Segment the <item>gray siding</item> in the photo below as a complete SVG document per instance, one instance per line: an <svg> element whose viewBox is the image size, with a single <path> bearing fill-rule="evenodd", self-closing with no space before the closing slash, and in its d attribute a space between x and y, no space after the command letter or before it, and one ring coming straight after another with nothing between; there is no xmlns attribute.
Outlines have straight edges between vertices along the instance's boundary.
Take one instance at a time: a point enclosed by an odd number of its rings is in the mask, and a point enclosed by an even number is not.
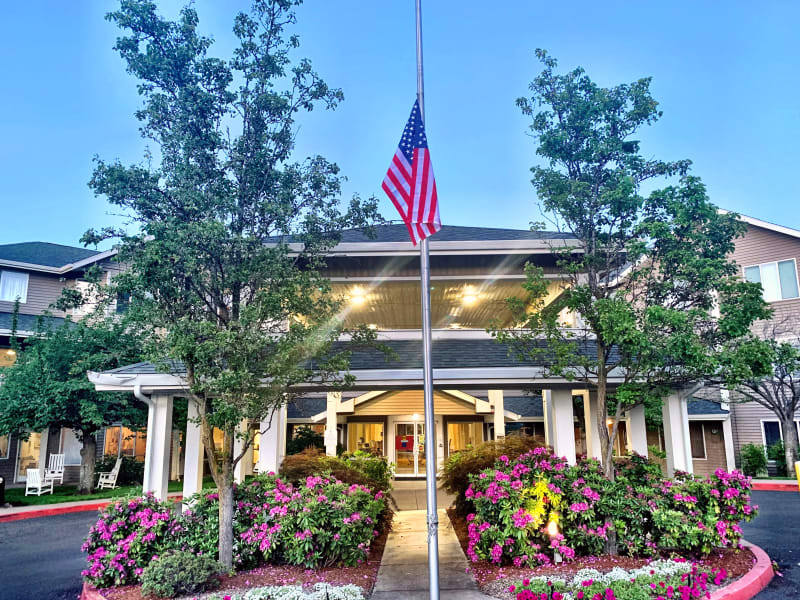
<svg viewBox="0 0 800 600"><path fill-rule="evenodd" d="M20 303L19 314L38 315L49 309L51 304L59 298L62 290L67 283L55 275L46 275L29 272L27 299L26 303ZM12 312L14 308L14 302L0 301L0 312ZM54 316L64 317L64 313L60 311L52 310ZM3 268L2 270L11 270Z"/></svg>
<svg viewBox="0 0 800 600"><path fill-rule="evenodd" d="M15 435L9 435L9 447L8 458L0 458L0 474L5 480L6 486L7 488L14 484L17 455L18 445L18 437Z"/></svg>

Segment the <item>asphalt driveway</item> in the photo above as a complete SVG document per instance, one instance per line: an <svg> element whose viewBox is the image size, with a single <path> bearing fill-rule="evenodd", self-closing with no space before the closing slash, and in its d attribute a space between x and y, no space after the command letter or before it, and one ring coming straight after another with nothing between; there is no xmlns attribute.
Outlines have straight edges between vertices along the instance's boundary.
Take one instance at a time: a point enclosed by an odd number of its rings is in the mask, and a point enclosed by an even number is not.
<svg viewBox="0 0 800 600"><path fill-rule="evenodd" d="M744 535L746 539L764 549L773 561L777 562L782 577L776 576L767 588L756 597L757 600L772 600L800 598L800 492L752 492L753 503L760 505L759 516L751 522L743 525Z"/></svg>
<svg viewBox="0 0 800 600"><path fill-rule="evenodd" d="M0 598L5 600L75 600L79 597L82 586L80 572L85 566L85 556L81 551L81 546L91 526L97 519L97 511L91 511L22 520L0 524Z"/></svg>

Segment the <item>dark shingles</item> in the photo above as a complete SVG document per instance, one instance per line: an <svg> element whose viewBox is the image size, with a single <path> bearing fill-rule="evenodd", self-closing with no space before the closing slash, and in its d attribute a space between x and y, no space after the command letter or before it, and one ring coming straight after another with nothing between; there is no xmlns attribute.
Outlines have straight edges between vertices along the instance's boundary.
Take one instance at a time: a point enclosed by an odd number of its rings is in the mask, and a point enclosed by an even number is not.
<svg viewBox="0 0 800 600"><path fill-rule="evenodd" d="M61 267L93 256L100 253L98 251L44 242L25 242L0 245L0 259L52 267Z"/></svg>
<svg viewBox="0 0 800 600"><path fill-rule="evenodd" d="M543 417L543 404L541 396L526 396L522 397L504 397L504 409L517 414L524 418Z"/></svg>
<svg viewBox="0 0 800 600"><path fill-rule="evenodd" d="M303 397L292 400L287 406L287 417L291 419L308 419L326 410L327 402L326 398Z"/></svg>
<svg viewBox="0 0 800 600"><path fill-rule="evenodd" d="M689 415L704 415L709 414L725 416L729 414L729 410L724 410L719 403L704 399L693 398L687 402L687 411Z"/></svg>
<svg viewBox="0 0 800 600"><path fill-rule="evenodd" d="M32 315L19 314L17 322L17 331L22 332L31 332L36 330L38 316ZM0 330L11 330L13 322L13 313L0 313ZM47 317L41 316L45 323L55 327L63 323L64 319L57 317Z"/></svg>

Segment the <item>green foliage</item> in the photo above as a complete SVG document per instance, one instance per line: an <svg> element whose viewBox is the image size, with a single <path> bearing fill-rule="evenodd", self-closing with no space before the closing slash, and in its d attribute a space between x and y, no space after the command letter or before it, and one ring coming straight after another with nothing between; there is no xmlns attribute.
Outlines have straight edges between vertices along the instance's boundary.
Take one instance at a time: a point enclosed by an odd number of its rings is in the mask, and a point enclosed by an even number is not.
<svg viewBox="0 0 800 600"><path fill-rule="evenodd" d="M666 450L661 450L659 446L653 445L648 445L648 454L656 458L660 459L665 460L667 456Z"/></svg>
<svg viewBox="0 0 800 600"><path fill-rule="evenodd" d="M127 456L123 456L117 481L117 485L142 485L144 474L144 461L138 461L133 457ZM96 462L96 472L107 472L112 470L116 464L117 456L105 456Z"/></svg>
<svg viewBox="0 0 800 600"><path fill-rule="evenodd" d="M758 444L749 443L742 446L740 451L743 471L746 475L755 477L766 472L767 462L767 458L763 446Z"/></svg>
<svg viewBox="0 0 800 600"><path fill-rule="evenodd" d="M580 67L563 74L556 73L557 62L543 50L536 50L543 69L530 85L531 97L518 99L518 106L532 119L531 130L538 143L536 154L544 160L532 169L534 186L544 213L574 240L552 250L558 267L568 276L555 299L541 267L527 265L526 299L508 301L516 317L514 327L492 331L500 340L512 343L520 359L547 362L550 374L580 381L597 390L599 418L607 419L608 374L616 369L624 379L613 391L618 414L634 405L662 399L668 389L726 373L730 381L736 377L725 365L736 360L739 338L751 338L750 323L770 315L758 285L744 282L730 255L744 227L733 214L721 214L710 201L699 178L688 175L689 160L663 161L645 156L635 135L662 116L650 91L650 78L608 88L599 87ZM607 475L611 476L613 444L604 428L599 429ZM578 328L563 328L564 315L576 316ZM652 189L658 179L672 184L644 194L643 184ZM765 363L761 358L750 362L763 370Z"/></svg>
<svg viewBox="0 0 800 600"><path fill-rule="evenodd" d="M787 474L787 467L785 447L783 441L779 441L767 447L767 459L775 461L777 472L783 475Z"/></svg>
<svg viewBox="0 0 800 600"><path fill-rule="evenodd" d="M509 436L499 440L488 441L465 450L450 455L445 461L438 479L445 490L456 496L455 503L456 511L463 516L475 509L472 502L464 496L470 482L470 475L479 472L492 466L500 456L506 456L511 459L515 459L519 456L535 448L543 446L531 436Z"/></svg>
<svg viewBox="0 0 800 600"><path fill-rule="evenodd" d="M141 578L142 584L142 593L146 595L169 598L173 598L177 596L204 592L218 587L219 581L219 576L226 571L221 564L209 556L177 551L168 553L153 561L144 568Z"/></svg>
<svg viewBox="0 0 800 600"><path fill-rule="evenodd" d="M349 353L332 345L345 330L339 312L340 303L324 273L326 253L338 243L342 229L366 227L378 218L376 200L342 202L339 167L318 155L297 162L292 155L299 116L317 106L335 108L343 93L327 85L305 59L293 59L299 40L290 30L296 19L291 0L253 0L250 12L236 15L233 30L238 42L230 58L212 56L213 39L199 33L199 16L191 5L184 8L175 22L163 19L151 0L122 0L119 9L106 15L122 31L115 48L136 80L143 104L136 114L143 135L157 150L140 164L128 165L98 159L89 187L129 217L130 232L108 229L86 232L84 242L118 238L119 260L128 266L106 293L129 298L127 316L148 338L148 355L166 371L174 371L178 359L186 369L187 391L198 407L206 448L212 448L211 431L215 427L223 432L223 445L210 465L222 498L220 527L221 563L231 565L231 491L234 467L252 441L252 433L236 432L242 419L265 420L290 399L295 385L313 380L338 389L350 384ZM375 333L365 327L352 331L354 344L375 340ZM234 455L235 437L241 437L243 452Z"/></svg>
<svg viewBox="0 0 800 600"><path fill-rule="evenodd" d="M327 474L334 478L350 484L364 485L374 489L386 491L390 489L393 475L393 470L385 457L369 455L363 453L345 454L337 457L329 456L312 447L296 455L286 456L280 468L279 474L288 481L296 483L301 483L311 476Z"/></svg>
<svg viewBox="0 0 800 600"><path fill-rule="evenodd" d="M297 454L311 447L324 449L324 437L307 426L302 426L295 428L293 436L291 440L287 441L286 446L286 455L292 455Z"/></svg>

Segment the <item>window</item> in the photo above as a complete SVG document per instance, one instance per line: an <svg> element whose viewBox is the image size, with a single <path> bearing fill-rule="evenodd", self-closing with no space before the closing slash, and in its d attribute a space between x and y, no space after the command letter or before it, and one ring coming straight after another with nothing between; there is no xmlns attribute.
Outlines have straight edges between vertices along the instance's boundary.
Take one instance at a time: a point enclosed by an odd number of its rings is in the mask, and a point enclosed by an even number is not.
<svg viewBox="0 0 800 600"><path fill-rule="evenodd" d="M61 428L60 451L65 455L64 462L64 466L73 466L81 464L81 458L80 453L82 446L81 442L78 440L74 430L66 428Z"/></svg>
<svg viewBox="0 0 800 600"><path fill-rule="evenodd" d="M0 459L7 459L9 455L9 435L2 435L0 438Z"/></svg>
<svg viewBox="0 0 800 600"><path fill-rule="evenodd" d="M752 282L762 284L764 299L768 302L800 297L798 286L795 259L766 263L753 266L745 267L745 280Z"/></svg>
<svg viewBox="0 0 800 600"><path fill-rule="evenodd" d="M133 457L138 461L143 461L145 457L147 431L136 431L125 427L115 426L106 428L104 451L104 455L109 456L129 456Z"/></svg>
<svg viewBox="0 0 800 600"><path fill-rule="evenodd" d="M782 441L782 433L779 421L762 421L762 425L765 449Z"/></svg>
<svg viewBox="0 0 800 600"><path fill-rule="evenodd" d="M105 432L104 451L104 456L119 456L119 449L120 427L116 426L117 427L108 427Z"/></svg>
<svg viewBox="0 0 800 600"><path fill-rule="evenodd" d="M692 457L694 459L706 459L705 437L704 432L704 427L703 423L691 422L689 424L689 433Z"/></svg>
<svg viewBox="0 0 800 600"><path fill-rule="evenodd" d="M383 455L384 449L383 445L384 439L384 425L381 421L380 423L348 423L348 451L354 451L359 450L379 455Z"/></svg>
<svg viewBox="0 0 800 600"><path fill-rule="evenodd" d="M0 274L0 301L15 302L18 298L21 303L27 302L28 277L28 273L24 273L9 271L2 271Z"/></svg>
<svg viewBox="0 0 800 600"><path fill-rule="evenodd" d="M448 455L464 450L469 449L483 442L483 422L449 422L447 426L448 450ZM507 436L509 431L506 431Z"/></svg>

